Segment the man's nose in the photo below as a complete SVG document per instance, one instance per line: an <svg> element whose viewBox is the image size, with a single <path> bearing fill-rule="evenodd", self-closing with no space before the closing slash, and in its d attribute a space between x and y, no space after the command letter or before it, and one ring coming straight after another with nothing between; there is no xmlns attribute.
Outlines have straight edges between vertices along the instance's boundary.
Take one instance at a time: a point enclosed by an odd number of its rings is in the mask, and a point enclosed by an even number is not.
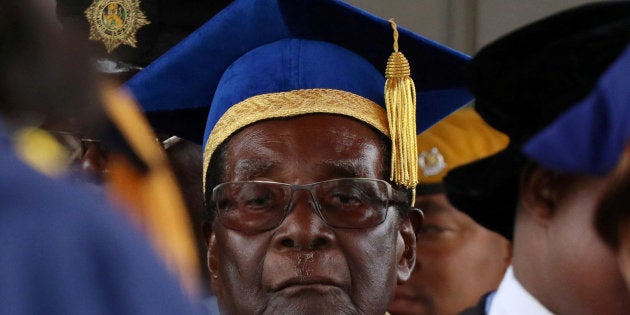
<svg viewBox="0 0 630 315"><path fill-rule="evenodd" d="M303 190L297 190L293 194L288 215L278 228L274 236L273 247L279 250L313 250L324 249L332 246L334 239L334 234L332 230L322 219L316 211L314 202L309 191Z"/></svg>

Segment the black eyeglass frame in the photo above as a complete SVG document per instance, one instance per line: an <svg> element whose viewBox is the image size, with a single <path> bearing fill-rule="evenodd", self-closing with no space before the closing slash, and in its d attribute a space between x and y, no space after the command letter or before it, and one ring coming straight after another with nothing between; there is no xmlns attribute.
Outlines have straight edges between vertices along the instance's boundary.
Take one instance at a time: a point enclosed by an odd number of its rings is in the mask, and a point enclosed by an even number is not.
<svg viewBox="0 0 630 315"><path fill-rule="evenodd" d="M374 227L383 223L386 219L391 205L404 203L408 205L409 201L401 196L402 193L394 189L390 183L384 180L372 178L339 178L302 185L285 183L272 181L240 181L226 182L216 185L212 191L212 200L216 216L223 226L230 229L246 232L262 232L274 229L281 225L289 214L293 205L293 196L296 191L301 190L305 190L309 192L311 204L316 213L325 224L336 229L364 229ZM385 201L384 208L385 213L380 221L369 226L354 227L346 226L338 226L330 223L325 217L322 211L322 207L315 195L313 191L314 187L320 184L347 180L365 180L385 185L387 197ZM245 184L247 183L256 183L277 185L290 188L290 190L286 204L282 210L283 212L281 218L273 226L252 230L246 230L227 224L224 215L220 208L217 195L220 189L228 185L239 184Z"/></svg>

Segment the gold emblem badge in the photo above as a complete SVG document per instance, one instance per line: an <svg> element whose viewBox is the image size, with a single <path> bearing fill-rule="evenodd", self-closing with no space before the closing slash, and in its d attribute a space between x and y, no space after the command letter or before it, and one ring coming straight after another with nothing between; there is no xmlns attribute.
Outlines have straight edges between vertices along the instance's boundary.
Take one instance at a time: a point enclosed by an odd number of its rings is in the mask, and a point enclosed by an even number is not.
<svg viewBox="0 0 630 315"><path fill-rule="evenodd" d="M432 176L436 175L446 168L447 164L445 163L444 158L440 151L434 147L429 151L423 151L419 156L419 165L422 170L425 177Z"/></svg>
<svg viewBox="0 0 630 315"><path fill-rule="evenodd" d="M143 26L150 24L143 12L140 9L140 0L96 0L86 9L85 14L90 24L90 40L102 41L104 43L108 53L112 51L122 44L128 45L135 48L137 43L136 36L137 30Z"/></svg>

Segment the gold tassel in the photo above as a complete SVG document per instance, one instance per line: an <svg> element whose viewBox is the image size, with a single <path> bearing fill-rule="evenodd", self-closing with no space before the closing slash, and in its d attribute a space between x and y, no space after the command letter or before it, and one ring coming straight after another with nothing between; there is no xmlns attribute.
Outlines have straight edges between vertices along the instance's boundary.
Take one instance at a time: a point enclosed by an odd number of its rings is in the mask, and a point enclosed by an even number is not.
<svg viewBox="0 0 630 315"><path fill-rule="evenodd" d="M390 180L401 186L412 190L412 195L411 205L413 206L415 199L415 189L418 183L416 128L416 92L414 83L410 76L410 65L406 58L398 49L398 33L396 24L393 19L389 21L393 29L394 44L393 45L394 51L389 57L385 73L386 80L385 87L385 100L392 143L391 172Z"/></svg>

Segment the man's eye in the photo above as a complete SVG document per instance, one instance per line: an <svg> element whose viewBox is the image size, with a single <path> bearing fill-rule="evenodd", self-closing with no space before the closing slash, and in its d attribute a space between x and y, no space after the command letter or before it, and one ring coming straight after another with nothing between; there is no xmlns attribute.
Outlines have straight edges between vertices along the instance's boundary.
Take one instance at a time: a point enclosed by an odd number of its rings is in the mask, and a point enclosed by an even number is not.
<svg viewBox="0 0 630 315"><path fill-rule="evenodd" d="M273 199L272 198L264 197L261 197L252 199L244 201L244 205L250 209L265 209L271 207L274 203Z"/></svg>
<svg viewBox="0 0 630 315"><path fill-rule="evenodd" d="M352 195L346 194L336 194L332 196L330 200L333 204L338 206L342 208L352 208L361 206L363 203L360 199Z"/></svg>

